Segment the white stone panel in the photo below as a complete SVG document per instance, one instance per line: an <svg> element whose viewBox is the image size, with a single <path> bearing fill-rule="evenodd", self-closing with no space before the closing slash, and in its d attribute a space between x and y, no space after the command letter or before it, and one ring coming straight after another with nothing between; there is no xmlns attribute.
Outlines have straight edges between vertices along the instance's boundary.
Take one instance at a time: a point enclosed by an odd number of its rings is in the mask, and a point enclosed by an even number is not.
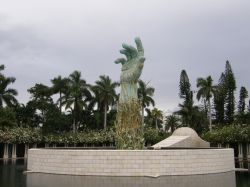
<svg viewBox="0 0 250 187"><path fill-rule="evenodd" d="M34 172L77 175L92 175L115 176L151 176L174 175L184 175L201 174L225 172L234 170L234 164L233 149L197 149L175 150L75 150L45 149L29 149L28 154L28 170Z"/></svg>

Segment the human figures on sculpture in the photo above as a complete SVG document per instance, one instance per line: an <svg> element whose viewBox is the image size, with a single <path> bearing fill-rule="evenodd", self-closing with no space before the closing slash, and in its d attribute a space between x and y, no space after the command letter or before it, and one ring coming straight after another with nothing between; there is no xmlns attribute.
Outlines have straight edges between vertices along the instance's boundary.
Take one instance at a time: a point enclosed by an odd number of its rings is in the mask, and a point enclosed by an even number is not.
<svg viewBox="0 0 250 187"><path fill-rule="evenodd" d="M120 53L125 55L127 59L123 58L119 58L114 62L117 64L121 63L122 65L120 79L120 84L121 90L120 94L119 103L123 103L128 102L132 100L136 100L138 99L137 92L138 86L137 88L137 83L142 71L145 59L144 54L144 50L141 41L139 37L135 38L136 48L130 45L126 44L122 44L123 49L120 50Z"/></svg>

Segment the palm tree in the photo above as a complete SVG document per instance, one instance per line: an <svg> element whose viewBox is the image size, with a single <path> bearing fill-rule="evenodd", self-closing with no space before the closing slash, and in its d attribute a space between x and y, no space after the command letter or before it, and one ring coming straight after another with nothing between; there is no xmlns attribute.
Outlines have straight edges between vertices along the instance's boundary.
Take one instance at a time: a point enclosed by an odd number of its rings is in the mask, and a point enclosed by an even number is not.
<svg viewBox="0 0 250 187"><path fill-rule="evenodd" d="M199 110L198 106L194 106L193 103L193 101L188 101L190 102L184 102L183 104L179 104L180 110L179 110L174 114L180 115L182 119L182 124L185 126L191 127L195 122L195 118L197 114L199 111Z"/></svg>
<svg viewBox="0 0 250 187"><path fill-rule="evenodd" d="M56 77L53 79L51 81L53 85L52 87L53 93L59 93L59 98L57 102L59 102L59 107L61 113L62 111L62 96L63 92L65 94L67 90L68 84L68 79L66 78L62 78L61 76L57 76L59 77Z"/></svg>
<svg viewBox="0 0 250 187"><path fill-rule="evenodd" d="M155 126L157 130L158 128L158 120L162 120L163 118L163 112L160 110L156 108L154 108L151 112L151 114L155 121Z"/></svg>
<svg viewBox="0 0 250 187"><path fill-rule="evenodd" d="M9 85L14 83L16 79L13 77L5 77L2 75L1 74L0 83L0 108L2 108L4 103L8 106L12 106L18 103L15 97L18 93L16 89L10 88L8 88ZM1 67L2 69L2 66Z"/></svg>
<svg viewBox="0 0 250 187"><path fill-rule="evenodd" d="M190 127L194 129L198 132L202 132L201 131L203 127L205 128L207 123L206 118L207 120L207 116L204 117L204 112L200 110L200 109L198 106L194 105L192 93L191 91L190 95L190 99L182 104L179 104L180 110L179 110L173 113L181 116L182 124L182 126L186 126Z"/></svg>
<svg viewBox="0 0 250 187"><path fill-rule="evenodd" d="M36 85L27 90L31 95L31 99L30 103L37 109L41 112L41 117L42 121L41 121L44 125L45 119L46 121L45 115L49 106L54 104L51 96L52 94L50 87L43 84L34 84Z"/></svg>
<svg viewBox="0 0 250 187"><path fill-rule="evenodd" d="M50 88L51 87L49 87L45 85L40 83L41 84L34 84L36 85L27 90L31 95L32 100L34 101L38 101L42 100L52 102L52 97L51 99L52 92Z"/></svg>
<svg viewBox="0 0 250 187"><path fill-rule="evenodd" d="M95 94L97 102L99 103L99 105L103 105L104 109L104 119L103 126L105 130L107 126L107 115L108 107L109 105L115 103L113 102L117 99L117 95L115 89L119 84L116 82L112 82L112 81L109 77L109 76L102 75L98 78L100 78L100 80L96 81L96 85L94 85L92 89ZM100 107L102 106L98 106Z"/></svg>
<svg viewBox="0 0 250 187"><path fill-rule="evenodd" d="M169 129L170 126L171 132L172 134L178 125L179 120L177 116L175 115L170 115L166 117L166 125Z"/></svg>
<svg viewBox="0 0 250 187"><path fill-rule="evenodd" d="M141 80L138 81L139 86L138 91L138 97L141 103L142 111L142 125L144 125L144 109L151 104L152 104L154 107L155 103L152 97L154 93L154 90L156 90L152 87L148 86L148 83L146 83Z"/></svg>
<svg viewBox="0 0 250 187"><path fill-rule="evenodd" d="M81 78L81 72L77 71L74 71L74 72L70 74L68 81L68 89L65 95L61 97L62 103L62 107L64 104L66 109L70 109L72 111L73 119L73 132L76 132L77 126L80 125L80 115L82 111L84 106L85 106L85 102L87 102L88 98L91 97L91 93L89 92L88 87L89 87L84 79Z"/></svg>
<svg viewBox="0 0 250 187"><path fill-rule="evenodd" d="M205 102L209 103L208 104L209 116L209 126L210 132L212 128L212 124L211 109L211 101L210 101L215 92L216 92L217 86L214 86L212 83L213 81L210 75L206 79L202 78L198 78L197 81L197 88L199 88L198 93L197 91L197 96L198 102L202 96L203 99L204 97Z"/></svg>

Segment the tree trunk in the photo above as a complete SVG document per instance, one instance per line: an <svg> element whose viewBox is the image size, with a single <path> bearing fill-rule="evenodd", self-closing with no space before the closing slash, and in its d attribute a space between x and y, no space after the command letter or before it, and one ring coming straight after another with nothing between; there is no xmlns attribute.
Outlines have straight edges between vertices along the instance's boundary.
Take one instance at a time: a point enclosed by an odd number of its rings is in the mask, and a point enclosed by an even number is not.
<svg viewBox="0 0 250 187"><path fill-rule="evenodd" d="M205 98L204 101L204 108L206 116L208 115L207 112L208 114L207 107L207 102Z"/></svg>
<svg viewBox="0 0 250 187"><path fill-rule="evenodd" d="M73 133L76 133L76 114L74 113L76 113L75 109L76 111L75 107L72 111L73 121Z"/></svg>
<svg viewBox="0 0 250 187"><path fill-rule="evenodd" d="M0 108L3 108L3 104L2 97L0 99Z"/></svg>
<svg viewBox="0 0 250 187"><path fill-rule="evenodd" d="M211 110L211 106L210 97L208 101L209 113L209 129L211 132L212 128L212 123Z"/></svg>
<svg viewBox="0 0 250 187"><path fill-rule="evenodd" d="M60 113L62 113L62 109L61 100L61 94L62 94L60 90L59 93L59 105Z"/></svg>
<svg viewBox="0 0 250 187"><path fill-rule="evenodd" d="M76 123L74 118L73 121L73 133L76 133Z"/></svg>
<svg viewBox="0 0 250 187"><path fill-rule="evenodd" d="M104 108L104 130L106 130L107 124L107 103L105 103Z"/></svg>
<svg viewBox="0 0 250 187"><path fill-rule="evenodd" d="M155 120L156 127L156 131L158 129L157 118Z"/></svg>
<svg viewBox="0 0 250 187"><path fill-rule="evenodd" d="M77 118L78 110L77 111L78 107L77 109L78 104L77 106L77 101L75 98L74 110L72 111L73 113L73 120L74 118L73 125L73 132L76 133Z"/></svg>
<svg viewBox="0 0 250 187"><path fill-rule="evenodd" d="M248 111L250 114L250 101L249 99Z"/></svg>
<svg viewBox="0 0 250 187"><path fill-rule="evenodd" d="M44 113L45 113L43 109L41 110L42 118L42 127L44 125L45 121Z"/></svg>
<svg viewBox="0 0 250 187"><path fill-rule="evenodd" d="M170 125L171 131L172 134L174 131L174 125L172 124Z"/></svg>
<svg viewBox="0 0 250 187"><path fill-rule="evenodd" d="M144 126L144 107L142 105L142 126Z"/></svg>

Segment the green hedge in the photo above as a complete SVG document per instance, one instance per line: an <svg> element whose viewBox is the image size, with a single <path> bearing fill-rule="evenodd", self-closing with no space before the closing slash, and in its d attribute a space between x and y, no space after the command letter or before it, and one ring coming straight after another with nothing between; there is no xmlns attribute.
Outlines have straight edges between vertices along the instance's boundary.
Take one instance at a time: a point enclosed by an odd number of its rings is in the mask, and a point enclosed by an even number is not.
<svg viewBox="0 0 250 187"><path fill-rule="evenodd" d="M215 129L210 132L207 132L202 135L202 138L207 141L215 143L229 143L246 142L250 142L250 127L249 125L245 126L235 125L231 125L229 126L225 126L221 128Z"/></svg>
<svg viewBox="0 0 250 187"><path fill-rule="evenodd" d="M165 131L160 131L152 128L148 128L146 129L145 129L144 133L144 137L146 144L150 144L152 145L157 143L166 138L170 136L170 133L166 133Z"/></svg>
<svg viewBox="0 0 250 187"><path fill-rule="evenodd" d="M0 143L15 143L19 144L24 143L56 143L61 144L65 143L70 144L74 144L74 143L98 145L114 143L115 141L115 133L113 130L103 131L105 130L94 131L92 130L74 133L70 132L59 134L47 134L43 135L40 130L29 128L14 128L6 130L0 130ZM148 144L154 144L169 136L167 133L150 128L149 129L145 129L144 134L145 142Z"/></svg>
<svg viewBox="0 0 250 187"><path fill-rule="evenodd" d="M0 143L35 143L40 142L42 141L42 137L40 131L38 130L33 129L29 128L15 128L11 129L5 130L0 130Z"/></svg>
<svg viewBox="0 0 250 187"><path fill-rule="evenodd" d="M114 131L88 131L84 132L72 133L71 132L59 135L52 134L46 135L43 136L42 142L47 143L63 143L72 144L76 143L91 144L97 145L104 144L113 143L114 141Z"/></svg>
<svg viewBox="0 0 250 187"><path fill-rule="evenodd" d="M87 131L75 133L67 132L69 133L55 134L49 134L43 135L40 130L29 128L13 128L6 130L0 130L0 143L18 143L16 144L25 143L57 143L61 144L65 143L70 144L78 143L87 144L98 145L114 143L115 141L115 132L112 130L106 131L102 130L98 131ZM229 143L246 142L250 142L250 126L229 125L231 126L225 126L221 128L214 129L210 132L205 132L207 133L202 134L202 138L207 141L214 143ZM152 145L168 137L170 134L165 132L156 130L152 128L148 128L144 130L144 137L146 144L150 144Z"/></svg>

